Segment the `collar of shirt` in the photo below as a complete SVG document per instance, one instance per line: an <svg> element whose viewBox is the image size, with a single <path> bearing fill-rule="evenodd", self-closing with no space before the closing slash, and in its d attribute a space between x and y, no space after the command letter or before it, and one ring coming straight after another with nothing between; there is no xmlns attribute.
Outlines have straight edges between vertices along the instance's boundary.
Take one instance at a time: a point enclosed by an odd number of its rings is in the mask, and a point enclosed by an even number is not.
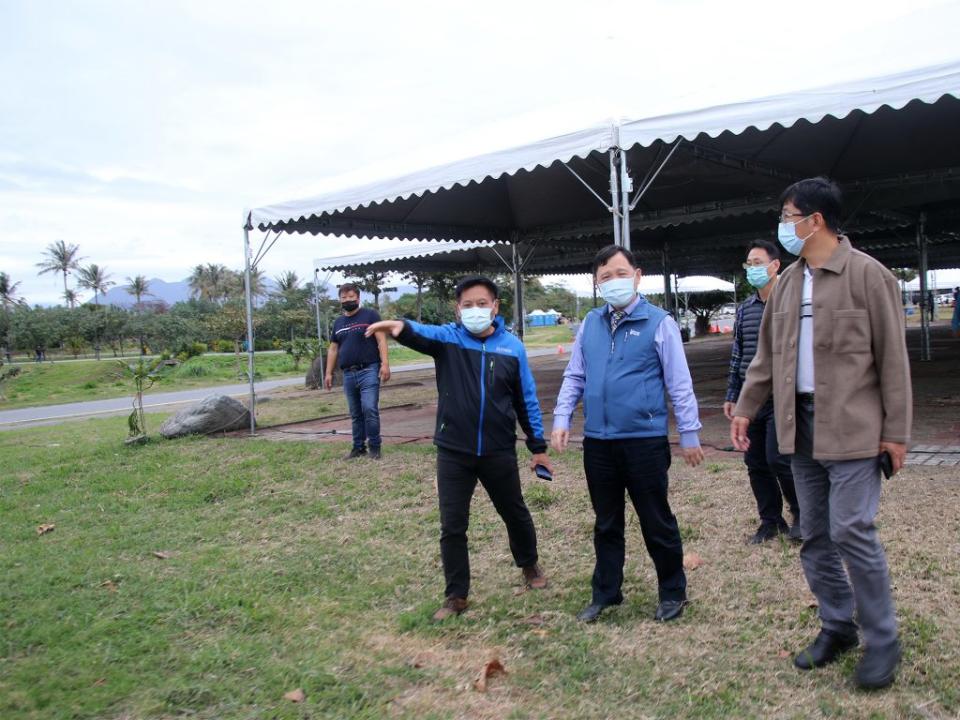
<svg viewBox="0 0 960 720"><path fill-rule="evenodd" d="M627 314L625 315L630 315L640 302L641 300L641 296L638 291L635 296L633 301L623 308L620 308ZM606 310L608 315L612 314L616 309L612 306L608 302Z"/></svg>

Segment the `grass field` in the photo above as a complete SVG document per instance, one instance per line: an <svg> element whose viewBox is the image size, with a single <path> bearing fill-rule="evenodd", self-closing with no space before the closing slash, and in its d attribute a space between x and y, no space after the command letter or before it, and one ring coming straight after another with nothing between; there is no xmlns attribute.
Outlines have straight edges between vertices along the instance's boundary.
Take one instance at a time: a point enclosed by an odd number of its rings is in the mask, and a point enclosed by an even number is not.
<svg viewBox="0 0 960 720"><path fill-rule="evenodd" d="M559 456L554 484L524 478L526 496L537 525L542 563L552 578L548 591L519 593L519 572L512 567L503 527L483 493L478 493L471 518L472 609L441 627L428 620L442 598L433 449L428 445L387 446L383 462L341 460L346 444L195 438L125 448L122 418L0 433L0 624L0 717L5 719L112 718L749 718L947 718L960 714L960 518L960 486L948 469L911 467L886 487L879 524L888 549L905 648L904 666L893 690L868 695L851 689L852 656L835 667L809 674L794 672L788 656L816 633L815 610L800 573L796 547L777 543L755 548L742 543L754 526L753 503L739 459L719 460L693 470L674 464L671 497L687 547L705 562L689 574L691 604L681 621L664 626L650 620L656 601L653 573L634 518L630 518L624 604L593 626L578 625L572 615L588 601L592 567L591 516L578 451ZM482 694L472 687L479 670L494 656L507 668ZM263 406L276 422L289 418L278 400ZM307 698L297 705L282 696L299 687ZM54 531L38 536L40 524L55 524Z"/></svg>
<svg viewBox="0 0 960 720"><path fill-rule="evenodd" d="M132 394L131 384L120 373L116 360L104 359L100 361L75 361L21 365L20 375L5 383L2 391L6 398L0 397L0 410L112 398ZM164 368L160 377L148 393L167 392L194 388L246 382L246 356L242 356L239 368L235 356L211 354L192 358L178 367ZM292 356L281 353L259 353L256 358L257 379L270 379L305 375L308 367L307 361L301 361L299 370L294 369ZM423 355L402 346L390 347L391 365L397 365L428 360Z"/></svg>

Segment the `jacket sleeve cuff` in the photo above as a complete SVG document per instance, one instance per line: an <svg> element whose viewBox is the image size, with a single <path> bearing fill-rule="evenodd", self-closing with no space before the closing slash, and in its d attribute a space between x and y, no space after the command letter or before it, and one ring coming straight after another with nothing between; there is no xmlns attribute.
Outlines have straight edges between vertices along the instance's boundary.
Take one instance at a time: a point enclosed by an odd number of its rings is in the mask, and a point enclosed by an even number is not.
<svg viewBox="0 0 960 720"><path fill-rule="evenodd" d="M569 430L570 426L570 415L560 415L554 414L552 426L553 430Z"/></svg>
<svg viewBox="0 0 960 720"><path fill-rule="evenodd" d="M543 438L527 437L526 443L528 450L533 454L542 454L547 452L547 443Z"/></svg>
<svg viewBox="0 0 960 720"><path fill-rule="evenodd" d="M760 406L753 402L748 398L742 395L741 395L733 412L734 416L746 417L751 420L755 417L760 408Z"/></svg>
<svg viewBox="0 0 960 720"><path fill-rule="evenodd" d="M696 431L689 431L680 433L680 446L684 449L700 447L699 433Z"/></svg>

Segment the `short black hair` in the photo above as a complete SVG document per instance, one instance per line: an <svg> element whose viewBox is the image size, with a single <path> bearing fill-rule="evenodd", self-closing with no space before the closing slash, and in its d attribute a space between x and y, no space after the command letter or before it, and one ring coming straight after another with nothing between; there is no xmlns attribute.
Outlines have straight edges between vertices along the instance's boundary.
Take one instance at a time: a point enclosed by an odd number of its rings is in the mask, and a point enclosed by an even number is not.
<svg viewBox="0 0 960 720"><path fill-rule="evenodd" d="M629 250L615 244L611 244L604 247L595 255L592 266L592 273L595 277L598 269L619 253L623 255L632 268L638 268L634 254Z"/></svg>
<svg viewBox="0 0 960 720"><path fill-rule="evenodd" d="M818 212L823 216L826 225L832 232L839 232L840 228L842 201L842 193L836 183L823 176L814 178L803 179L789 186L780 197L780 204L781 210L785 203L790 202L801 212L805 215L809 215Z"/></svg>
<svg viewBox="0 0 960 720"><path fill-rule="evenodd" d="M339 286L338 291L338 297L342 296L346 292L350 292L355 293L359 298L360 294L360 290L357 284L352 282L346 282Z"/></svg>
<svg viewBox="0 0 960 720"><path fill-rule="evenodd" d="M781 260L781 254L777 245L769 241L761 239L754 239L749 245L747 250L748 254L752 249L760 249L766 252L771 261L776 260Z"/></svg>
<svg viewBox="0 0 960 720"><path fill-rule="evenodd" d="M495 301L499 296L499 291L497 286L493 281L486 277L482 276L469 276L460 280L455 288L455 297L458 302L463 293L467 290L476 286L481 285L488 289Z"/></svg>

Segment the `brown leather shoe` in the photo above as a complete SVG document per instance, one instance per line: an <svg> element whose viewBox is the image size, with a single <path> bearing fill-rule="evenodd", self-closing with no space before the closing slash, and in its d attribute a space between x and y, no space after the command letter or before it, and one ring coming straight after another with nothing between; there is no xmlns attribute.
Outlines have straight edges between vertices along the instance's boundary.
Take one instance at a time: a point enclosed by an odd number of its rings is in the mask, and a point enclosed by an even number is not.
<svg viewBox="0 0 960 720"><path fill-rule="evenodd" d="M461 614L468 606L468 601L464 598L460 598L451 596L447 598L441 608L436 611L433 616L433 620L438 622L443 621L453 616Z"/></svg>
<svg viewBox="0 0 960 720"><path fill-rule="evenodd" d="M545 589L548 585L548 579L537 562L533 565L522 568L522 572L525 584L528 589L538 590Z"/></svg>

